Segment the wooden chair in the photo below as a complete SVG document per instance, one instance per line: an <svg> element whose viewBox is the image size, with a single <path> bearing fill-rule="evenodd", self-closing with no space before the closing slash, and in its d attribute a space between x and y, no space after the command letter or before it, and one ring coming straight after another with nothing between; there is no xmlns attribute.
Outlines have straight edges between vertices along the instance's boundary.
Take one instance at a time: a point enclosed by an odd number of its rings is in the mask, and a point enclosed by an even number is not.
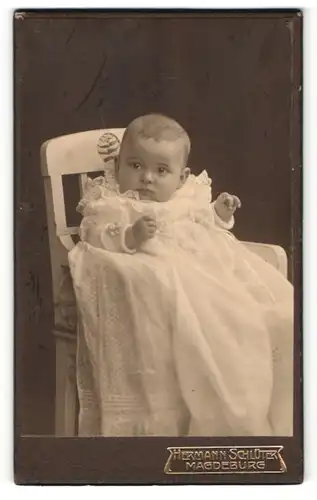
<svg viewBox="0 0 317 500"><path fill-rule="evenodd" d="M106 132L114 134L121 141L124 129L109 129L105 130L94 130L71 134L49 140L41 146L41 168L44 181L51 262L54 310L54 322L53 331L56 341L56 390L55 413L55 435L60 436L74 436L77 432L77 416L78 410L76 380L76 339L78 326L76 304L68 264L68 252L75 244L75 238L78 233L78 225L71 225L68 220L67 213L67 191L65 187L70 176L74 176L78 187L78 197L74 202L74 209L88 177L102 174L104 167L103 159L97 151L97 144L100 137ZM285 251L279 246L259 243L245 242L248 247L276 267L286 276L287 272L287 259Z"/></svg>

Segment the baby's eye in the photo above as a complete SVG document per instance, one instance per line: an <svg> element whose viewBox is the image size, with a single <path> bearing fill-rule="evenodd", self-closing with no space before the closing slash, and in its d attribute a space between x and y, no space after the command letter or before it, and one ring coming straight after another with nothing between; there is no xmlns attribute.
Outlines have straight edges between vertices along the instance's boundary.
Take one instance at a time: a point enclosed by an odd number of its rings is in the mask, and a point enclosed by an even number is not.
<svg viewBox="0 0 317 500"><path fill-rule="evenodd" d="M160 175L163 175L167 173L167 171L166 167L161 167L163 166L159 167L158 166L158 171Z"/></svg>
<svg viewBox="0 0 317 500"><path fill-rule="evenodd" d="M133 162L130 164L133 169L136 170L140 170L141 168L141 164L137 162Z"/></svg>

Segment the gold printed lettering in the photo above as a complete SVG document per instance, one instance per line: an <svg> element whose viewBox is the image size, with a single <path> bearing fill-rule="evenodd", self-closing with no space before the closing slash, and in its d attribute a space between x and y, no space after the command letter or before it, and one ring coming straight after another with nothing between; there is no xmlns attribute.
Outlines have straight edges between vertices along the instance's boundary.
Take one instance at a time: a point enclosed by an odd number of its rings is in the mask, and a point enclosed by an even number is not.
<svg viewBox="0 0 317 500"><path fill-rule="evenodd" d="M164 472L167 474L228 474L283 473L288 470L283 457L283 446L279 445L264 446L236 446L232 447L226 446L221 447L217 446L193 447L168 447L169 456L164 467Z"/></svg>
<svg viewBox="0 0 317 500"><path fill-rule="evenodd" d="M229 452L229 459L232 460L236 460L237 456L237 452L236 449L230 449Z"/></svg>
<svg viewBox="0 0 317 500"><path fill-rule="evenodd" d="M195 470L195 464L196 466L195 462L186 462L186 470Z"/></svg>
<svg viewBox="0 0 317 500"><path fill-rule="evenodd" d="M204 470L204 465L202 461L201 461L197 463L196 467L196 471L200 470Z"/></svg>
<svg viewBox="0 0 317 500"><path fill-rule="evenodd" d="M173 460L177 460L180 459L181 455L181 449L179 448L177 449L173 449L172 453L173 459Z"/></svg>
<svg viewBox="0 0 317 500"><path fill-rule="evenodd" d="M193 451L184 451L182 457L183 460L194 460L194 455Z"/></svg>

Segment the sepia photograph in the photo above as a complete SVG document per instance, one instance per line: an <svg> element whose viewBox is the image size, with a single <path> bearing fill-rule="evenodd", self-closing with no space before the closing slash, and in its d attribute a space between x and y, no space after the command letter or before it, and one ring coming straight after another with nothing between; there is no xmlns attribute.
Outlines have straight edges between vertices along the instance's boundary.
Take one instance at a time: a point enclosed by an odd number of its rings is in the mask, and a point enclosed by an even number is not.
<svg viewBox="0 0 317 500"><path fill-rule="evenodd" d="M86 464L95 446L116 471L97 479L109 483L175 480L178 473L184 481L208 482L215 472L218 482L230 480L261 481L261 471L269 482L300 482L302 443L301 330L301 40L302 12L294 10L177 12L159 11L33 11L14 13L15 49L15 270L16 310L15 339L15 403L16 473L22 483L45 480L76 482L74 468L65 473L42 458L62 441L66 455L88 446ZM120 466L111 455L117 444L130 450L126 459L127 475L120 477ZM133 465L133 453L152 445L154 458ZM81 465L83 477L90 477L86 465ZM41 465L36 455L37 445L41 447Z"/></svg>

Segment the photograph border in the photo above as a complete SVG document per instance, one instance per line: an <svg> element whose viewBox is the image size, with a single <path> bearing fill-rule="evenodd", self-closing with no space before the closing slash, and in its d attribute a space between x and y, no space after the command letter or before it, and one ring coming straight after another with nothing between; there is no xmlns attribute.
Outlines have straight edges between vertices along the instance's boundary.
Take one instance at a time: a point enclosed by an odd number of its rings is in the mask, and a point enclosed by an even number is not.
<svg viewBox="0 0 317 500"><path fill-rule="evenodd" d="M269 437L225 437L220 438L198 437L128 437L67 438L21 435L20 430L22 410L21 405L20 388L18 382L21 378L20 367L17 361L19 357L19 344L15 341L15 422L14 429L15 451L15 484L106 484L110 485L155 484L292 484L302 483L303 478L303 382L302 295L302 213L303 209L302 190L303 175L302 116L303 84L302 74L303 46L303 12L297 9L269 9L247 10L228 9L224 10L194 9L170 9L138 9L106 10L66 9L62 11L53 9L39 10L23 10L25 16L70 16L83 11L92 15L141 15L153 15L158 14L166 16L184 15L188 16L211 15L229 16L233 14L244 16L248 14L279 15L290 15L293 21L293 54L292 79L293 91L290 130L292 150L290 156L292 175L292 268L294 272L295 300L294 327L294 436L289 438ZM174 447L178 448L189 447L201 448L206 446L223 448L228 446L233 447L282 447L282 456L287 468L282 474L244 474L239 476L235 474L195 475L167 474L164 470L169 457L169 448ZM15 177L14 226L15 235L19 232L22 222L19 218L19 201L17 195L17 181L21 164L18 146L17 105L19 100L18 75L19 68L15 65L14 85L15 89L15 132L14 173ZM15 340L19 321L19 295L16 271L17 257L15 252ZM14 15L14 32L19 29L20 18L17 11Z"/></svg>

